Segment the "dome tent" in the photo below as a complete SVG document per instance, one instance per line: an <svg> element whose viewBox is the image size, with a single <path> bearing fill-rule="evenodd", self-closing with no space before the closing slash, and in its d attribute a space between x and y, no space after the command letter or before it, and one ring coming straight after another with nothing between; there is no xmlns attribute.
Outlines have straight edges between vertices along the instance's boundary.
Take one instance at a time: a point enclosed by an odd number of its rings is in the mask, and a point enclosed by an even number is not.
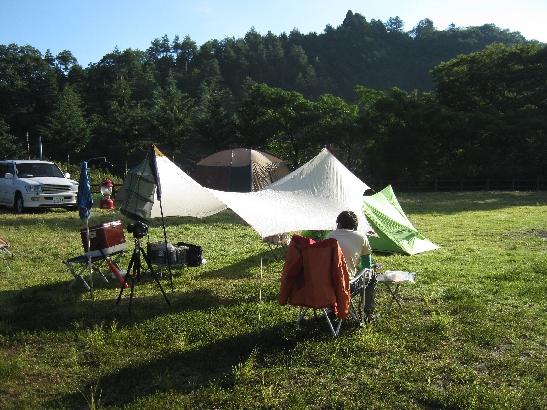
<svg viewBox="0 0 547 410"><path fill-rule="evenodd" d="M234 192L248 192L260 190L290 173L288 166L280 159L270 154L252 149L240 148L235 148L218 152L203 159L196 164L190 175L193 179L204 187L221 191Z"/></svg>

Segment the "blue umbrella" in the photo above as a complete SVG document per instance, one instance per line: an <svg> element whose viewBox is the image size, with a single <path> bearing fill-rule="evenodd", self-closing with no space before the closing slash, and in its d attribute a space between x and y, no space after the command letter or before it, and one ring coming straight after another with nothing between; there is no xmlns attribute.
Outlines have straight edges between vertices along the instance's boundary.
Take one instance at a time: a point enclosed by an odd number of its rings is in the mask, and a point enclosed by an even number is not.
<svg viewBox="0 0 547 410"><path fill-rule="evenodd" d="M89 219L91 215L91 210L93 203L90 186L88 178L87 166L87 162L83 161L82 164L79 180L77 199L77 205L81 219L86 221L86 225L88 260L88 264L90 272L90 292L93 300L93 292L92 269L89 228Z"/></svg>
<svg viewBox="0 0 547 410"><path fill-rule="evenodd" d="M79 212L80 218L83 220L88 220L91 215L91 210L93 203L88 177L87 166L87 162L83 161L82 164L79 180L78 192L77 197L77 205Z"/></svg>

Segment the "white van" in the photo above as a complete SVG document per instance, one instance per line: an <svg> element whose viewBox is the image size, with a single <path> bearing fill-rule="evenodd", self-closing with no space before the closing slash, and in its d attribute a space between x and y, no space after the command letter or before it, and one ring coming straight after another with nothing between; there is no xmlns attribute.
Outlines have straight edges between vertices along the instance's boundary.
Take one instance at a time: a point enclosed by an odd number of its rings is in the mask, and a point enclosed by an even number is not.
<svg viewBox="0 0 547 410"><path fill-rule="evenodd" d="M69 174L64 174L56 164L52 162L35 160L0 160L0 205L13 207L17 213L22 213L25 208L57 208L62 207L76 209L78 185L76 181L71 180Z"/></svg>

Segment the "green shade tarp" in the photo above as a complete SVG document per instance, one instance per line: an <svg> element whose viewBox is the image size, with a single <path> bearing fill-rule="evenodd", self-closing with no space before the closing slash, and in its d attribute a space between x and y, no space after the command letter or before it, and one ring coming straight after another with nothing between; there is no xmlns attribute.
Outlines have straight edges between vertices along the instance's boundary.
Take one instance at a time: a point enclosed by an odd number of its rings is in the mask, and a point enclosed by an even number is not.
<svg viewBox="0 0 547 410"><path fill-rule="evenodd" d="M369 237L370 244L373 250L377 252L404 253L411 255L440 248L428 240L416 230L403 211L392 189L391 184L381 191L371 196L365 196L363 200L363 210L370 224L378 236L378 237L373 236Z"/></svg>

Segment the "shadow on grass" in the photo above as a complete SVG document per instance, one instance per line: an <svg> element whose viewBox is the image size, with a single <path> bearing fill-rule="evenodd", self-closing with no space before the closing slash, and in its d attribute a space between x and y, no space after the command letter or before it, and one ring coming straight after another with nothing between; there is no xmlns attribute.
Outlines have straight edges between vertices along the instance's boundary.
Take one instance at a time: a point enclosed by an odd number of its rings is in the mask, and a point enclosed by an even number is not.
<svg viewBox="0 0 547 410"><path fill-rule="evenodd" d="M94 289L96 297L93 301L90 295L79 283L75 283L72 288L68 289L69 282L34 286L20 291L13 290L0 292L0 303L3 307L0 313L0 334L11 334L23 331L64 331L87 327L92 328L96 325L115 321L122 327L129 327L165 314L169 314L233 306L246 300L237 297L229 298L220 297L209 289L201 288L189 291L179 290L172 291L168 280L162 279L161 283L169 303L167 303L160 289L151 277L136 283L130 312L129 313L130 288L124 289L120 303L116 303L121 290L113 285L96 285Z"/></svg>
<svg viewBox="0 0 547 410"><path fill-rule="evenodd" d="M284 252L279 254L283 258L274 258L268 249L247 258L239 260L236 262L230 264L219 269L203 272L200 276L205 279L219 278L232 279L242 279L252 277L256 277L256 270L258 266L259 268L262 260L262 266L266 267L277 262L281 262L279 270L280 278L283 266L282 264L285 256Z"/></svg>
<svg viewBox="0 0 547 410"><path fill-rule="evenodd" d="M98 387L101 391L101 405L123 407L131 404L138 400L157 393L171 391L188 394L209 386L214 383L225 389L232 389L237 381L238 370L244 367L251 355L258 365L262 365L274 358L289 369L291 366L297 345L308 339L321 340L331 339L332 336L325 326L316 326L309 324L305 330L296 328L293 322L290 322L235 336L226 338L180 353L168 355L136 366L126 366L102 377L98 381ZM85 405L85 400L79 392L57 398L53 404L65 403L72 408ZM79 391L89 391L89 385L79 385ZM299 361L295 357L294 362Z"/></svg>

